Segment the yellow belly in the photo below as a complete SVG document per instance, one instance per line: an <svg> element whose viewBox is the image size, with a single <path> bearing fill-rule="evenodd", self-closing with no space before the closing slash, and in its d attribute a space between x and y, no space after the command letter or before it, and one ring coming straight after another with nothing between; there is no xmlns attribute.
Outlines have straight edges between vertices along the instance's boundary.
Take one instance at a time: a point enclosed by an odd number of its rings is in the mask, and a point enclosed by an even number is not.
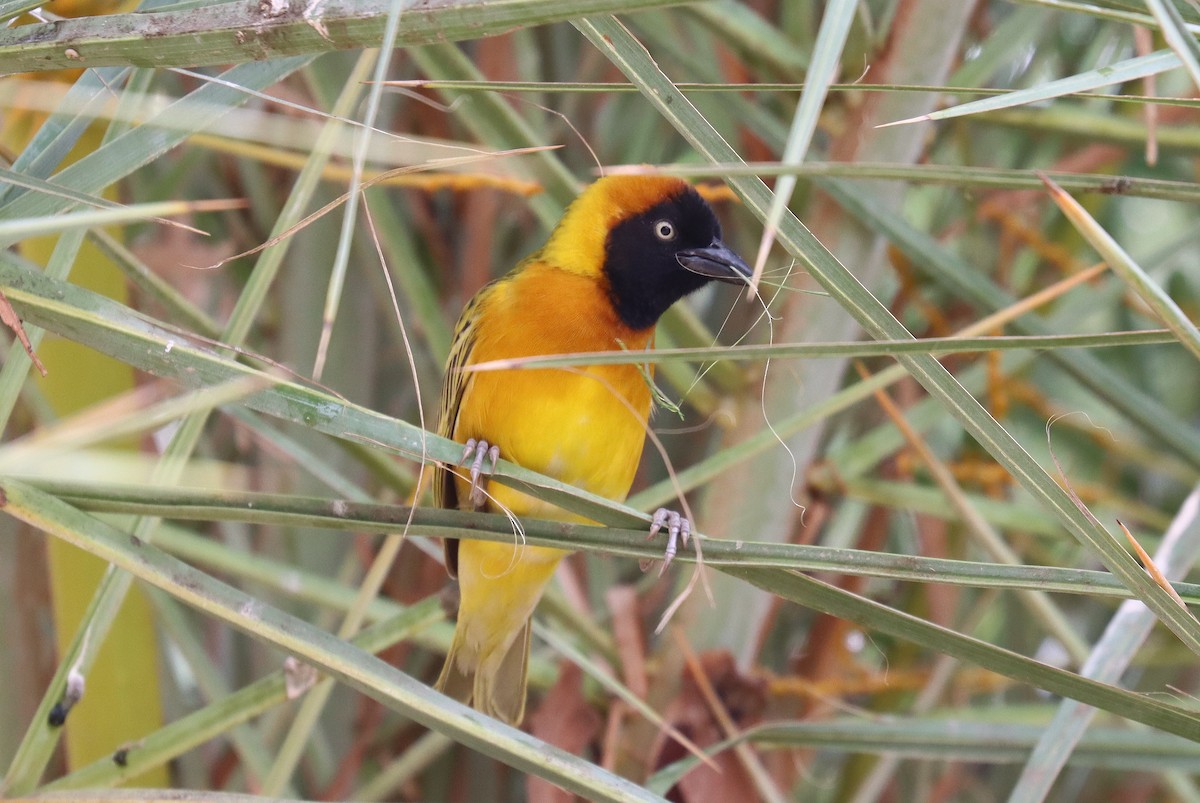
<svg viewBox="0 0 1200 803"><path fill-rule="evenodd" d="M579 373L551 370L482 373L475 377L464 402L479 393L484 398L503 400L488 404L463 404L454 439L481 438L498 447L503 459L610 499L623 500L632 484L644 442L650 395L640 374L635 375L636 387L614 371ZM492 499L489 508L517 515L568 520L583 520L552 505L497 483L490 483L487 490ZM459 479L458 497L467 498L467 482Z"/></svg>

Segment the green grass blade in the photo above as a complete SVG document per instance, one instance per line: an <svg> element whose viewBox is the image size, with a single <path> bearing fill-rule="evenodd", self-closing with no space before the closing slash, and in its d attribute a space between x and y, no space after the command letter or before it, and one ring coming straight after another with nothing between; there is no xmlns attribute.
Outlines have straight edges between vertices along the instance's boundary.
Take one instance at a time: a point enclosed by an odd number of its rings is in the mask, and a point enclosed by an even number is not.
<svg viewBox="0 0 1200 803"><path fill-rule="evenodd" d="M170 66L202 66L313 55L334 50L377 46L383 34L392 0L329 0L313 7L318 13L311 18L305 13L272 13L273 6L264 6L257 0L239 0L178 10L82 17L0 30L0 73L6 74L70 68L137 65ZM397 43L402 46L477 38L523 26L547 24L586 14L625 12L674 4L681 0L512 0L504 2L473 1L441 4L406 15Z"/></svg>
<svg viewBox="0 0 1200 803"><path fill-rule="evenodd" d="M842 53L858 4L853 0L832 0L825 9L806 76L806 82L796 109L781 160L784 164L793 165L803 161L811 143L828 90L840 67ZM796 182L793 175L784 175L776 185L771 205L764 222L764 230L754 264L753 287L757 287L777 227L785 209L791 201Z"/></svg>
<svg viewBox="0 0 1200 803"><path fill-rule="evenodd" d="M1046 183L1055 201L1074 226L1102 256L1114 272L1131 287L1153 312L1175 335L1184 346L1200 360L1200 333L1196 326L1171 298L1094 219L1079 203L1048 179Z"/></svg>
<svg viewBox="0 0 1200 803"><path fill-rule="evenodd" d="M0 247L6 247L26 238L135 222L155 218L186 214L197 206L193 203L180 201L159 201L112 208L73 212L52 216L41 216L26 218L12 218L0 221Z"/></svg>
<svg viewBox="0 0 1200 803"><path fill-rule="evenodd" d="M926 163L913 165L878 163L807 162L793 165L770 162L698 165L681 163L654 166L654 171L687 177L773 176L786 175L859 179L886 179L927 184L939 184L974 189L1040 189L1044 186L1036 170L930 164ZM1200 183L1148 178L1143 176L1119 176L1047 171L1048 176L1065 189L1073 191L1194 202L1200 202ZM645 166L627 166L630 171L645 172Z"/></svg>
<svg viewBox="0 0 1200 803"><path fill-rule="evenodd" d="M1159 25L1162 35L1187 71L1196 87L1200 89L1200 44L1193 33L1189 31L1185 22L1177 7L1168 0L1145 0Z"/></svg>
<svg viewBox="0 0 1200 803"><path fill-rule="evenodd" d="M591 352L562 356L532 357L475 364L473 371L513 370L571 366L724 361L761 361L766 359L889 356L903 354L951 354L1032 349L1045 350L1068 348L1096 348L1158 345L1178 342L1169 329L1079 334L960 337L955 336L919 339L806 343L788 343L702 348L667 348L643 351Z"/></svg>
<svg viewBox="0 0 1200 803"><path fill-rule="evenodd" d="M796 603L857 624L862 627L912 641L947 655L984 666L1014 679L1195 741L1200 741L1200 717L1193 711L1085 678L950 630L845 591L799 573L788 574L762 569L725 568L727 572Z"/></svg>
<svg viewBox="0 0 1200 803"><path fill-rule="evenodd" d="M1125 60L1109 66L1061 79L1042 83L1027 89L1015 91L1001 96L977 100L933 112L913 118L890 122L885 125L899 125L922 121L936 121L1010 108L1039 102L1159 74L1180 67L1180 61L1177 55L1170 51L1160 51L1149 55Z"/></svg>
<svg viewBox="0 0 1200 803"><path fill-rule="evenodd" d="M1093 710L1075 701L1064 701L1039 739L1009 797L1010 803L1044 800L1071 755L1077 748L1095 714ZM1109 622L1088 660L1079 670L1082 675L1107 683L1117 684L1143 646L1155 623L1153 616L1140 604L1128 602L1121 606ZM1154 557L1154 562L1167 578L1173 580L1185 576L1200 555L1200 488L1188 497Z"/></svg>
<svg viewBox="0 0 1200 803"><path fill-rule="evenodd" d="M381 531L412 521L412 533L443 538L460 533L488 541L505 542L512 540L511 522L504 516L339 500L333 507L326 498L182 488L160 489L62 481L37 480L30 483L89 512L164 516L187 521L232 521L286 527ZM713 567L770 568L884 578L898 581L944 583L976 588L1025 589L1117 599L1130 599L1131 593L1108 573L1092 570L954 560L854 549L743 540L705 539L704 562ZM642 529L632 529L638 520L632 513L626 517L631 527L602 527L529 520L523 523L529 544L587 550L638 560L661 557L661 548L646 540ZM1200 585L1176 582L1173 587L1190 604L1200 600ZM188 557L224 571L236 571L232 566L187 552ZM695 559L690 553L681 553L675 560L687 562Z"/></svg>

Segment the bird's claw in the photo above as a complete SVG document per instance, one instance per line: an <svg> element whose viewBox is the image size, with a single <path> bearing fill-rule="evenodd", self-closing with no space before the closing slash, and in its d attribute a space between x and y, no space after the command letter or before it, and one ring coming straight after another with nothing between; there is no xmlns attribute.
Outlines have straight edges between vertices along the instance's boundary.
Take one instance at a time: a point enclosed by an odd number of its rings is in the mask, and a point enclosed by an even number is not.
<svg viewBox="0 0 1200 803"><path fill-rule="evenodd" d="M677 553L680 540L686 548L691 534L691 527L690 520L675 511L660 507L653 515L648 537L648 540L655 537L665 527L667 534L667 543L664 553L664 561L660 571L660 576L670 564ZM647 569L648 564L643 566L643 570Z"/></svg>
<svg viewBox="0 0 1200 803"><path fill-rule="evenodd" d="M499 447L489 444L486 440L471 438L466 441L463 456L460 462L465 463L473 457L470 467L470 489L469 500L473 508L482 508L486 500L486 495L480 481L485 460L490 461L489 472L495 471L499 457Z"/></svg>

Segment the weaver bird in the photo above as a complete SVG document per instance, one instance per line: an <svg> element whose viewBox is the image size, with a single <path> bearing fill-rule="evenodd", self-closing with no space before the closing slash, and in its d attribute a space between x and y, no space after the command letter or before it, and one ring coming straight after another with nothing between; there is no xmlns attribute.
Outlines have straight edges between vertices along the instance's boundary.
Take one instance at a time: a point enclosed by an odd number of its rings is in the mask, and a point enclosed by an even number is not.
<svg viewBox="0 0 1200 803"><path fill-rule="evenodd" d="M672 304L712 280L743 283L751 273L746 263L723 243L717 217L693 187L676 177L616 176L599 179L574 200L543 246L504 277L485 286L468 303L457 324L441 397L439 433L465 445L466 476L444 465L435 469L434 492L438 506L580 522L588 520L481 476L486 461L494 468L498 457L616 501L626 498L641 456L652 399L647 377L636 364L475 372L462 370L490 360L652 347L656 322ZM565 551L510 543L446 539L446 568L459 580L460 604L454 639L436 688L506 723L519 724L524 714L532 612ZM653 516L652 535L665 526L669 534L668 559L679 536L686 540L691 525L676 513L662 509Z"/></svg>

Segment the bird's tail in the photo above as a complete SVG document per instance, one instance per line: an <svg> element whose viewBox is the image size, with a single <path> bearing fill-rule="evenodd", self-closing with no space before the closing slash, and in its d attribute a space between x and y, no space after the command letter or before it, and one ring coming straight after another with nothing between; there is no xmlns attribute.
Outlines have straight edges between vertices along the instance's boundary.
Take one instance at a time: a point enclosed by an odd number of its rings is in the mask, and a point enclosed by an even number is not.
<svg viewBox="0 0 1200 803"><path fill-rule="evenodd" d="M519 726L524 716L531 635L530 617L564 552L540 547L462 541L459 545L458 564L461 601L454 638L436 687L441 692L511 725Z"/></svg>
<svg viewBox="0 0 1200 803"><path fill-rule="evenodd" d="M456 628L455 637L436 685L437 690L508 724L518 727L523 720L527 694L527 680L531 635L531 620L527 620L521 631L498 662L483 660L465 644L464 628Z"/></svg>

